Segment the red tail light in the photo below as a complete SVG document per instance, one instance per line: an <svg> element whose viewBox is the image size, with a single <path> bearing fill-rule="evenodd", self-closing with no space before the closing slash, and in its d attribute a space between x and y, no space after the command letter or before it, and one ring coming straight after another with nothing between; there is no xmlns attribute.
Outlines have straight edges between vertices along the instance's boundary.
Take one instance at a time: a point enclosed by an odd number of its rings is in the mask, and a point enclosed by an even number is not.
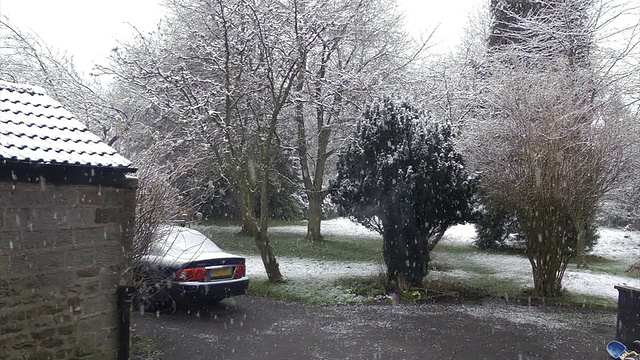
<svg viewBox="0 0 640 360"><path fill-rule="evenodd" d="M203 266L198 268L186 268L181 270L177 272L176 277L176 281L202 281L206 280L206 270Z"/></svg>
<svg viewBox="0 0 640 360"><path fill-rule="evenodd" d="M241 278L245 276L246 272L246 266L243 264L237 264L235 267L235 271L233 275L233 278Z"/></svg>

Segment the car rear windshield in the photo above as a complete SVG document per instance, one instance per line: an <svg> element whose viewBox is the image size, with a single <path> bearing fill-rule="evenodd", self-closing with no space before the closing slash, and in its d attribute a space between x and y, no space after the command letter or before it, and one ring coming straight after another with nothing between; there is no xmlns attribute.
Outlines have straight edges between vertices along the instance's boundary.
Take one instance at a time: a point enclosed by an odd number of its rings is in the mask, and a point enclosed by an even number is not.
<svg viewBox="0 0 640 360"><path fill-rule="evenodd" d="M194 230L188 228L174 227L169 227L160 229L158 238L154 244L152 251L157 254L161 253L176 256L182 256L186 254L198 254L206 252L222 252L220 248L204 235Z"/></svg>

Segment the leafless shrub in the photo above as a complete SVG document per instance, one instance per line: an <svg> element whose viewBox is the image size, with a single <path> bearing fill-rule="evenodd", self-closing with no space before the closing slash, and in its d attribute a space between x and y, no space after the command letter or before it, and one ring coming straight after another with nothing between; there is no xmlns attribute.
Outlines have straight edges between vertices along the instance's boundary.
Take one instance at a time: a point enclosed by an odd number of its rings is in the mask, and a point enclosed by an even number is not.
<svg viewBox="0 0 640 360"><path fill-rule="evenodd" d="M183 214L193 207L189 202L189 197L184 195L189 189L179 189L176 185L176 179L180 178L189 166L182 166L173 162L162 162L169 149L165 142L159 142L134 157L134 161L140 165L137 173L138 181L135 228L132 257L132 265L134 269L134 285L138 290L136 297L136 301L140 306L141 311L144 311L145 304L149 308L153 298L159 295L166 295L166 279L155 278L152 271L148 271L149 264L148 259L154 240L161 235L162 227L174 219L181 218Z"/></svg>
<svg viewBox="0 0 640 360"><path fill-rule="evenodd" d="M636 20L620 23L626 16L637 11L637 7L629 3L620 8L608 1L596 3L575 0L565 1L523 1L528 10L510 6L508 1L492 1L492 30L487 51L477 61L479 105L475 112L476 117L467 123L461 142L469 164L481 173L483 193L517 217L527 241L527 254L531 263L536 293L544 296L560 294L563 275L569 260L576 252L580 265L586 265L586 230L593 220L601 202L629 179L635 171L637 124L634 116L631 80L638 65L632 56L640 41L638 34L640 23ZM620 24L620 29L610 28L613 23ZM613 40L617 46L609 47Z"/></svg>

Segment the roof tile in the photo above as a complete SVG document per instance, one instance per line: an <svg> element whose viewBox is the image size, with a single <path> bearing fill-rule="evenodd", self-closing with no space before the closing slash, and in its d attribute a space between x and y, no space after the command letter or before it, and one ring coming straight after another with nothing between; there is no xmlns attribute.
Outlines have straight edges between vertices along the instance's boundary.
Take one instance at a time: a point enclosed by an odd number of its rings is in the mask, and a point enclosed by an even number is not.
<svg viewBox="0 0 640 360"><path fill-rule="evenodd" d="M57 101L46 95L45 91L41 88L4 82L0 81L0 160L4 159L14 161L47 164L66 164L101 167L113 167L134 169L131 162L120 155L97 136L91 132Z"/></svg>

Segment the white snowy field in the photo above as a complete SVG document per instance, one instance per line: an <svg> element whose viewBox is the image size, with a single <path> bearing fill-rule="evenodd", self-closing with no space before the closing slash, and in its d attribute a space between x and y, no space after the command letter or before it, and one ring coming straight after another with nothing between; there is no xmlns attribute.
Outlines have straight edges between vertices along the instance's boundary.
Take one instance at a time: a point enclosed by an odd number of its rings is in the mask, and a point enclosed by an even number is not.
<svg viewBox="0 0 640 360"><path fill-rule="evenodd" d="M581 294L598 296L616 300L618 293L614 286L620 284L636 287L640 287L640 279L624 276L617 276L587 269L578 269L573 265L569 265L563 279L563 285L568 291ZM601 228L599 232L600 237L590 254L619 262L626 268L640 258L640 232L618 229ZM533 282L530 263L525 257L510 255L489 254L484 252L479 252L468 257L466 260L480 266L488 267L505 278L517 281L530 286ZM475 236L475 225L466 224L452 227L445 235L441 243L460 246L473 244ZM456 276L464 277L469 275L459 271Z"/></svg>
<svg viewBox="0 0 640 360"><path fill-rule="evenodd" d="M371 262L351 262L325 261L285 257L279 257L280 268L285 276L290 279L319 280L328 280L356 276L368 276L378 274L384 269L383 264ZM593 270L578 269L570 264L564 276L563 285L569 292L603 297L613 300L617 299L618 293L614 286L620 284L624 284L635 287L640 287L640 279L623 276L617 276ZM603 228L599 230L600 237L591 254L619 262L626 268L640 258L640 232ZM493 276L499 276L520 283L524 286L532 286L531 264L524 256L492 254L479 251L465 257L464 261L478 267L489 269ZM324 237L338 235L360 237L381 237L376 233L344 218L323 221L322 230ZM468 224L455 226L448 230L440 243L452 246L468 246L472 244L476 235L474 226ZM266 277L260 258L256 256L247 256L248 275L258 278ZM283 226L270 228L270 232L306 233L306 226ZM447 271L447 275L463 278L474 275L458 269Z"/></svg>
<svg viewBox="0 0 640 360"><path fill-rule="evenodd" d="M374 275L384 271L383 263L363 262L353 262L327 261L287 257L278 257L280 268L284 276L289 279L319 279L332 280L344 277ZM329 219L322 222L322 234L327 240L336 235L360 237L380 237L380 235L346 218ZM255 277L266 277L265 271L260 256L251 255L246 257L248 275ZM294 226L284 226L270 227L268 232L273 233L280 232L306 234L307 228L301 224Z"/></svg>

